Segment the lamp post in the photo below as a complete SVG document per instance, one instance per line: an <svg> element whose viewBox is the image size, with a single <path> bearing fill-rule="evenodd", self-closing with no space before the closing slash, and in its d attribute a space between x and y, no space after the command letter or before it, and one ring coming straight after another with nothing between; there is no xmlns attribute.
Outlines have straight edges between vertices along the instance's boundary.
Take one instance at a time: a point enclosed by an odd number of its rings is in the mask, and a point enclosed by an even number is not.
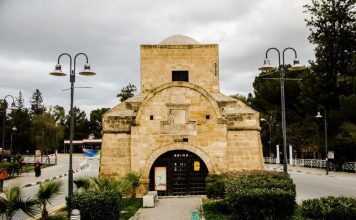
<svg viewBox="0 0 356 220"><path fill-rule="evenodd" d="M72 158L73 149L74 127L74 114L73 110L74 92L75 75L76 67L76 61L77 57L81 55L85 56L86 60L83 71L79 72L80 75L88 76L92 76L96 74L96 73L90 70L90 66L88 62L88 56L84 53L79 53L75 55L73 60L71 55L67 53L63 53L59 55L57 64L54 71L49 73L50 75L57 76L66 76L67 74L63 73L61 69L60 60L62 56L66 56L69 57L70 63L69 68L70 66L69 72L70 70L70 81L71 85L70 92L71 90L70 99L70 153L69 160L68 181L68 197L71 198L73 193L73 179ZM74 61L74 65L72 67L72 60Z"/></svg>
<svg viewBox="0 0 356 220"><path fill-rule="evenodd" d="M18 129L14 126L13 125L11 134L10 138L11 142L10 140L10 149L12 153L13 147L13 132L16 132L17 130Z"/></svg>
<svg viewBox="0 0 356 220"><path fill-rule="evenodd" d="M281 94L281 100L282 122L282 126L283 148L283 155L284 153L283 168L284 172L287 173L287 149L286 144L287 146L286 135L286 129L285 108L285 94L284 90L285 72L285 53L288 49L293 51L295 56L294 63L294 64L288 69L292 71L303 70L305 67L299 64L299 60L297 58L297 53L294 48L288 47L283 50L282 55L282 66L281 64L281 60L280 51L276 48L269 48L266 52L266 57L264 61L264 65L258 69L263 72L267 72L272 70L276 68L270 65L270 61L268 58L268 52L272 50L273 50L277 51L278 55L278 60L279 64L278 68L280 73L280 79L279 77L280 82Z"/></svg>
<svg viewBox="0 0 356 220"><path fill-rule="evenodd" d="M2 158L3 156L4 149L5 143L5 129L6 113L8 106L8 102L6 100L9 96L12 100L12 103L10 108L8 109L14 110L16 109L15 100L13 96L11 95L6 95L1 101L1 112L3 113L2 118L2 146L1 144L2 150Z"/></svg>
<svg viewBox="0 0 356 220"><path fill-rule="evenodd" d="M324 125L325 139L325 145L326 161L326 175L328 175L329 166L328 161L328 152L327 135L327 121L326 110L324 106L320 105L319 104L317 115L316 114L315 118L321 118L323 117L320 113L320 109L322 109L324 113Z"/></svg>

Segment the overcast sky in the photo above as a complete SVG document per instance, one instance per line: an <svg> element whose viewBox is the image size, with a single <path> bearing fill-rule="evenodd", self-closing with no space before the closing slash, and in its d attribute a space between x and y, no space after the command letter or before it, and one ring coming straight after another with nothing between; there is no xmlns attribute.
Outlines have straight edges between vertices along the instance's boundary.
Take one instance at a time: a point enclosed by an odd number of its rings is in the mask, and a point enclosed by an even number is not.
<svg viewBox="0 0 356 220"><path fill-rule="evenodd" d="M75 87L93 87L75 90L75 99L74 104L87 112L102 107L112 107L120 102L116 95L124 85L132 83L139 87L140 74L139 45L144 44L157 44L163 39L172 35L180 34L189 36L201 43L219 43L220 63L220 87L222 92L228 95L237 93L245 95L253 91L252 82L258 73L257 68L262 65L266 49L276 47L282 50L286 47L290 46L296 49L301 63L306 64L314 58L313 51L314 46L307 40L309 33L304 20L307 16L302 5L308 4L311 0L253 0L249 1L235 0L177 0L173 1L161 0L142 1L134 0L63 0L59 1L37 0L0 0L0 99L9 94L17 97L20 89L25 99L25 106L30 107L29 100L36 88L42 92L45 106L61 104L68 112L70 97L70 91L61 91L70 87L69 77L54 77L47 74L55 68L59 54L66 52L74 55L79 52L88 54L91 67L98 75L91 77L76 76ZM68 59L64 57L61 61L63 71L69 73ZM85 59L81 56L77 61L77 73L83 68ZM277 54L270 54L272 64L277 65ZM286 63L292 62L293 57L289 52L286 57Z"/></svg>

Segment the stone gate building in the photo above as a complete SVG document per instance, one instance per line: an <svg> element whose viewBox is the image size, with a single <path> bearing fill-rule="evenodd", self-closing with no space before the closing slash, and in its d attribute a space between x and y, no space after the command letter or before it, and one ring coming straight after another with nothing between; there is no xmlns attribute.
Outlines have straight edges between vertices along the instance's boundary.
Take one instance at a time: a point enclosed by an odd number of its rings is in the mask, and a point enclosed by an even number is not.
<svg viewBox="0 0 356 220"><path fill-rule="evenodd" d="M219 53L217 44L200 44L191 38L179 34L165 39L160 43L155 45L141 45L141 93L119 104L104 115L103 122L103 135L100 168L100 176L106 176L123 177L127 172L137 171L142 173L142 191L157 190L160 195L172 195L205 194L205 188L204 179L208 173L218 173L237 170L263 169L263 164L262 148L260 136L259 113L249 107L240 101L221 94L219 90Z"/></svg>

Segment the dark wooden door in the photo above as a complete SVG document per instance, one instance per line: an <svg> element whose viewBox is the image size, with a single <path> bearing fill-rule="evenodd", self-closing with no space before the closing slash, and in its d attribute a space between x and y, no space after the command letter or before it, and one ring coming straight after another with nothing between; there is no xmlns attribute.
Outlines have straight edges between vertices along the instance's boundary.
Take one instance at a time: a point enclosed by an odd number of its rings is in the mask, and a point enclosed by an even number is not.
<svg viewBox="0 0 356 220"><path fill-rule="evenodd" d="M189 195L205 195L205 179L208 173L207 167L203 161L196 155L188 151L180 150L168 152L162 155L156 160L151 169L150 174L150 179L149 190L155 190L155 182L154 173L155 167L167 167L167 190L163 191L157 191L160 196L174 195L172 196ZM198 164L200 169L193 169Z"/></svg>

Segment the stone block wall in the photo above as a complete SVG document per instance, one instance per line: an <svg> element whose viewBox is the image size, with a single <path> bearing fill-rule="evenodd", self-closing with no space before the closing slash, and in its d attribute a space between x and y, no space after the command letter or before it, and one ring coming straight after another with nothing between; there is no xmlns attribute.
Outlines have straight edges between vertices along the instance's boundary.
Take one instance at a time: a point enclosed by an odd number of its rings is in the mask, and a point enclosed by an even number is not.
<svg viewBox="0 0 356 220"><path fill-rule="evenodd" d="M144 92L155 88L166 83L172 82L172 70L184 70L189 71L189 82L190 82L203 88L209 92L219 92L219 65L218 44L198 44L196 45L141 45L141 91Z"/></svg>
<svg viewBox="0 0 356 220"><path fill-rule="evenodd" d="M262 145L260 136L260 132L257 130L242 130L238 131L227 131L227 140L228 144L227 151L227 156L228 170L231 171L245 170L264 169L264 165L262 149Z"/></svg>
<svg viewBox="0 0 356 220"><path fill-rule="evenodd" d="M102 140L102 145L100 167L100 174L101 176L122 178L127 173L131 171L131 135L127 133L104 133Z"/></svg>

